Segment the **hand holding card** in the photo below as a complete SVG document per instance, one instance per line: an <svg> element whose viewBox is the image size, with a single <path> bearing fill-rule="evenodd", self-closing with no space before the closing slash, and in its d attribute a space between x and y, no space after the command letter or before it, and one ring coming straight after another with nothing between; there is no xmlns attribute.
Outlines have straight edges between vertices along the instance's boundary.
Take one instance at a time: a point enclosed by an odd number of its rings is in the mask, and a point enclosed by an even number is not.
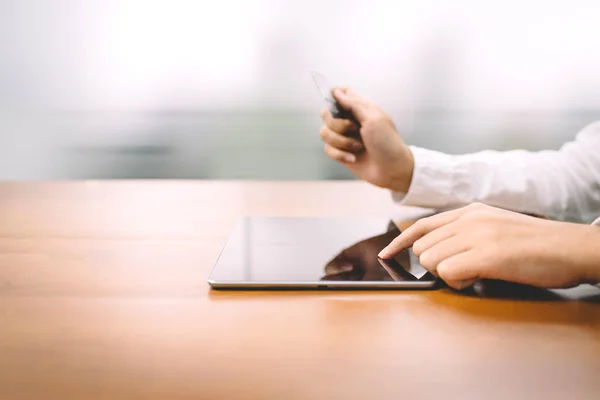
<svg viewBox="0 0 600 400"><path fill-rule="evenodd" d="M414 165L414 158L411 150L399 134L390 116L373 102L349 88L341 88L332 93L325 77L317 72L312 72L313 78L327 104L328 110L323 110L321 117L324 123L319 133L324 143L324 152L330 158L341 163L357 177L377 186L401 193L407 193L409 187L412 180Z"/></svg>
<svg viewBox="0 0 600 400"><path fill-rule="evenodd" d="M317 87L321 93L332 116L337 119L353 119L352 114L346 110L342 109L331 93L332 88L328 82L327 78L322 74L315 71L311 71L311 74L315 83Z"/></svg>

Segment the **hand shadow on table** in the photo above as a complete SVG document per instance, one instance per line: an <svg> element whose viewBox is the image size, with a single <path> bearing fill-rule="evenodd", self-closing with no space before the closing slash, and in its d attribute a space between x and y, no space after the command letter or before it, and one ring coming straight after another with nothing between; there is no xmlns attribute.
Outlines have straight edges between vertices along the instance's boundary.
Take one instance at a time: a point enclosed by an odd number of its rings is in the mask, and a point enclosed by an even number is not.
<svg viewBox="0 0 600 400"><path fill-rule="evenodd" d="M570 289L551 290L503 281L483 280L476 283L474 287L461 291L445 289L438 295L428 297L430 306L438 310L448 312L453 315L476 320L485 320L491 322L508 322L517 324L524 323L571 325L573 324L596 325L600 324L600 289L590 285L583 285Z"/></svg>
<svg viewBox="0 0 600 400"><path fill-rule="evenodd" d="M589 285L582 285L574 288L564 289L546 289L528 285L504 281L484 279L477 282L471 287L460 291L453 291L459 296L505 300L540 301L572 301L574 300L600 304L600 288Z"/></svg>

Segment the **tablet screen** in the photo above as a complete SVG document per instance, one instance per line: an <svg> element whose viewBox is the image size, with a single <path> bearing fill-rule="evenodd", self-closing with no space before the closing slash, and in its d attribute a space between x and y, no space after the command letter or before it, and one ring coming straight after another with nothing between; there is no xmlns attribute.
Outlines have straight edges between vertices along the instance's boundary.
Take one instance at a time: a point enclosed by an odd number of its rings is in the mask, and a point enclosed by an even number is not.
<svg viewBox="0 0 600 400"><path fill-rule="evenodd" d="M383 261L377 257L378 253L400 233L397 229L389 229L389 218L279 218L253 217L239 220L223 249L211 276L211 280L222 282L275 282L380 281L421 281L434 279L426 270L422 268L410 250L404 251L393 260Z"/></svg>

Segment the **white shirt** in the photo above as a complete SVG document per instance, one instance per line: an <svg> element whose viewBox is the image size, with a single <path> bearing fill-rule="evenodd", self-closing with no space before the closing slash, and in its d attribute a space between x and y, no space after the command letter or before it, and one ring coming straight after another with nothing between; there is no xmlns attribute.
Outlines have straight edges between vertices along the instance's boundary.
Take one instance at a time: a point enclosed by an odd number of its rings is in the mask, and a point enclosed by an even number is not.
<svg viewBox="0 0 600 400"><path fill-rule="evenodd" d="M600 122L588 126L577 135L575 141L566 144L558 151L531 152L520 150L503 152L487 151L464 155L451 155L411 146L415 161L413 177L408 193L393 193L394 199L401 204L437 209L448 209L462 206L475 202L480 202L515 211L540 215L559 220L600 224L600 158Z"/></svg>

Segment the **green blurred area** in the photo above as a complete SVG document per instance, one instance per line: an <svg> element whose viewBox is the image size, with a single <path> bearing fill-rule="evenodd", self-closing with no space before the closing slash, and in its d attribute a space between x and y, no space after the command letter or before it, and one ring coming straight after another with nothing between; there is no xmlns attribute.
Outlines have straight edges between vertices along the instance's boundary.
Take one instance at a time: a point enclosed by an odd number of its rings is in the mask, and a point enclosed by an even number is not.
<svg viewBox="0 0 600 400"><path fill-rule="evenodd" d="M322 179L352 179L351 174L323 154L319 131L321 123L317 110L248 110L114 112L92 111L33 113L29 112L18 115L5 115L0 121L4 129L0 151L0 171L2 179L142 179L148 178L189 179L317 180ZM600 112L584 110L561 112L478 113L465 111L428 110L410 113L402 112L391 113L401 133L410 144L456 154L488 149L506 150L519 148L531 150L557 149L565 142L573 139L577 131L594 120L600 120Z"/></svg>

